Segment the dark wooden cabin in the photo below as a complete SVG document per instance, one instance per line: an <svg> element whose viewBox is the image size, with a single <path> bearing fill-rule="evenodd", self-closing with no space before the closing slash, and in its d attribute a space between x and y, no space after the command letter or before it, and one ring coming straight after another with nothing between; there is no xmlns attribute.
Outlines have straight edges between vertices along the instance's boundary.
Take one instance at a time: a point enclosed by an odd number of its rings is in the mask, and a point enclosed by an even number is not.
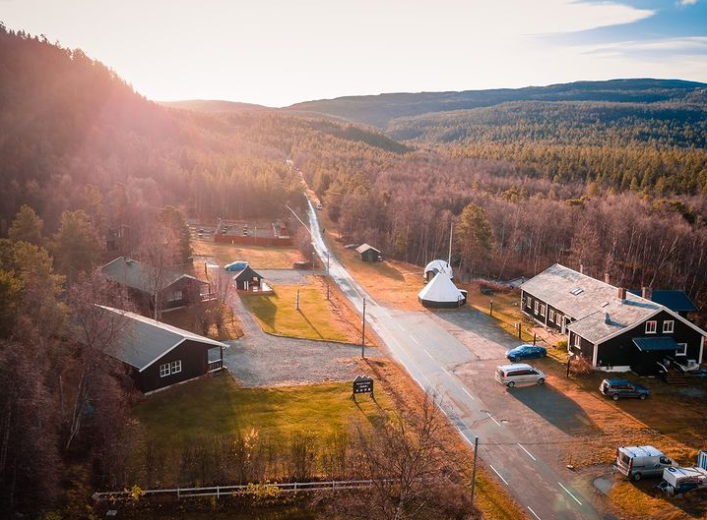
<svg viewBox="0 0 707 520"><path fill-rule="evenodd" d="M148 393L196 378L223 368L223 348L228 348L228 345L158 321L133 313L107 307L100 307L106 311L124 318L125 322L120 341L105 353L121 361L127 366L136 385L143 393Z"/></svg>
<svg viewBox="0 0 707 520"><path fill-rule="evenodd" d="M703 361L705 332L696 326L679 313L657 302L588 276L558 264L555 264L521 286L521 307L524 313L546 327L567 334L569 351L586 359L596 369L608 371L632 371L642 375L653 375L666 371L666 366L677 365L684 371L697 368Z"/></svg>

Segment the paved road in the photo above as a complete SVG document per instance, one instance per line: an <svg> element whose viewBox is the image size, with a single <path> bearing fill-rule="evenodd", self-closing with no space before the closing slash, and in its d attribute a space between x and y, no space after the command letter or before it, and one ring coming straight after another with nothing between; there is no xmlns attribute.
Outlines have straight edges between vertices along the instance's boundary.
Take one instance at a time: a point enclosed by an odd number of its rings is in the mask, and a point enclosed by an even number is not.
<svg viewBox="0 0 707 520"><path fill-rule="evenodd" d="M395 359L400 362L423 389L435 391L444 398L443 409L465 440L471 444L478 435L480 442L479 455L532 518L544 520L555 519L597 519L602 518L592 506L584 493L572 483L572 476L569 471L560 475L524 445L523 430L499 420L504 411L490 408L464 384L463 379L468 376L468 367L481 358L466 347L433 317L425 313L392 310L377 304L354 280L332 254L330 258L330 274L360 313L365 299L367 322L381 338ZM316 212L310 201L308 212L314 247L324 261L330 253L322 238ZM465 366L466 375L456 372Z"/></svg>

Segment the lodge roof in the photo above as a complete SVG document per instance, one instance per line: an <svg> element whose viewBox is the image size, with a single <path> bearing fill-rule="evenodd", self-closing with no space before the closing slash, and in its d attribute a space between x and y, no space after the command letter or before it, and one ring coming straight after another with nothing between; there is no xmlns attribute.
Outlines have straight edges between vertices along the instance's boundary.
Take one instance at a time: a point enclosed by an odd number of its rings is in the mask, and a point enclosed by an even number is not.
<svg viewBox="0 0 707 520"><path fill-rule="evenodd" d="M625 299L619 298L619 289L611 285L559 264L555 264L525 283L520 288L577 321L570 324L568 328L589 341L596 342L619 331L639 323L660 311L662 306L627 291Z"/></svg>
<svg viewBox="0 0 707 520"><path fill-rule="evenodd" d="M186 340L191 340L215 347L228 347L228 345L194 333L127 311L99 305L98 307L122 317L126 320L124 333L121 338L108 354L117 359L141 371L147 368L167 353Z"/></svg>
<svg viewBox="0 0 707 520"><path fill-rule="evenodd" d="M206 282L189 275L166 269L160 271L156 268L148 264L136 260L121 256L104 265L101 269L105 276L112 281L122 285L148 293L159 292L170 286L180 279L185 278L191 279L205 284Z"/></svg>
<svg viewBox="0 0 707 520"><path fill-rule="evenodd" d="M703 335L707 333L677 314L667 307L627 291L624 298L620 297L618 288L559 264L555 264L526 282L520 287L526 292L556 309L562 313L576 320L568 326L569 330L594 343L599 343L626 329L634 327L662 311L673 314L676 318Z"/></svg>

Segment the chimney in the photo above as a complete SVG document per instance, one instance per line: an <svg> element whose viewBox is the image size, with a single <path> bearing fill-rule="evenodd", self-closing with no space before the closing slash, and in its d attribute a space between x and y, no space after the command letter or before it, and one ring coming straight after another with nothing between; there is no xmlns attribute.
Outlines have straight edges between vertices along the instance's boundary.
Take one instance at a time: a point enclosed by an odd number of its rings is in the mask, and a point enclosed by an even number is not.
<svg viewBox="0 0 707 520"><path fill-rule="evenodd" d="M622 300L623 302L626 298L626 289L622 287L618 288L618 298Z"/></svg>
<svg viewBox="0 0 707 520"><path fill-rule="evenodd" d="M611 324L611 321L610 316L608 312L605 312L604 319L605 324Z"/></svg>
<svg viewBox="0 0 707 520"><path fill-rule="evenodd" d="M610 285L610 274L608 271L604 273L604 282L609 285Z"/></svg>
<svg viewBox="0 0 707 520"><path fill-rule="evenodd" d="M652 300L652 288L643 286L642 288L642 292L641 294L642 298L649 300Z"/></svg>

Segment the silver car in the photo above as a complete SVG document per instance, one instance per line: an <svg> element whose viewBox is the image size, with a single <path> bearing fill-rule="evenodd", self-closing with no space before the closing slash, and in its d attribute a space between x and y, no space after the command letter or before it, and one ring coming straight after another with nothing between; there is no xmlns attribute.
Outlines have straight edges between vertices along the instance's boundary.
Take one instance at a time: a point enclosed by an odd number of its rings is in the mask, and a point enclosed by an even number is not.
<svg viewBox="0 0 707 520"><path fill-rule="evenodd" d="M505 385L509 388L513 388L517 385L526 384L534 384L543 385L546 379L546 374L540 370L527 364L510 364L496 367L495 379L500 383Z"/></svg>

